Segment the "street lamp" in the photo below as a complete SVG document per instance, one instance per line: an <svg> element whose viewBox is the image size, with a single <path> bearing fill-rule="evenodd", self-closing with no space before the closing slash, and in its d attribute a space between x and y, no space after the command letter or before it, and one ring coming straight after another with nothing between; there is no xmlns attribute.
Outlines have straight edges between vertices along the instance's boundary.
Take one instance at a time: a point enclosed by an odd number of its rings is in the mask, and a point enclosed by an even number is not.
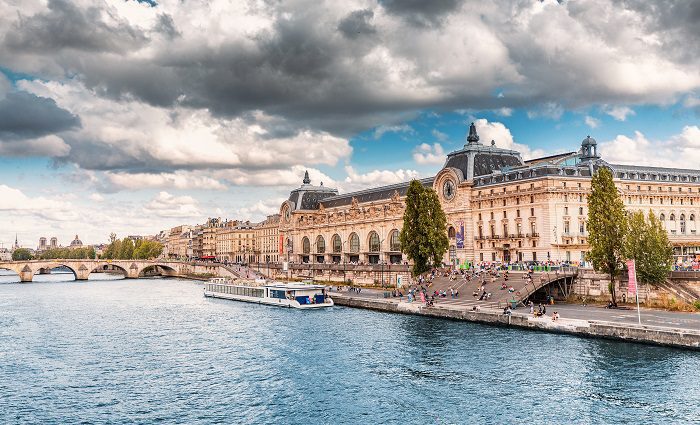
<svg viewBox="0 0 700 425"><path fill-rule="evenodd" d="M343 285L345 285L347 281L346 278L346 260L345 245L347 242L345 239L342 243L343 267Z"/></svg>
<svg viewBox="0 0 700 425"><path fill-rule="evenodd" d="M555 244L556 256L557 261L559 261L559 248L557 240L557 228L556 224L553 228L554 244Z"/></svg>
<svg viewBox="0 0 700 425"><path fill-rule="evenodd" d="M316 250L316 246L317 242L312 243L311 255L312 259L311 264L311 276L312 284L315 278L315 262Z"/></svg>

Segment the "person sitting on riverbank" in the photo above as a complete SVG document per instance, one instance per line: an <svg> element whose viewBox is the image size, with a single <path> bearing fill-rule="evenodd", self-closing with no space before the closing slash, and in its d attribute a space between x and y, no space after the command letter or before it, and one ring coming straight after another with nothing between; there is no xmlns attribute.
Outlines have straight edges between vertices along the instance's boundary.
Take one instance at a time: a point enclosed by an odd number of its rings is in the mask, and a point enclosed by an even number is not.
<svg viewBox="0 0 700 425"><path fill-rule="evenodd" d="M559 319L559 315L558 312L554 311L552 316L552 320L555 321Z"/></svg>
<svg viewBox="0 0 700 425"><path fill-rule="evenodd" d="M506 286L505 282L503 282L500 289L503 290L507 289L507 284Z"/></svg>

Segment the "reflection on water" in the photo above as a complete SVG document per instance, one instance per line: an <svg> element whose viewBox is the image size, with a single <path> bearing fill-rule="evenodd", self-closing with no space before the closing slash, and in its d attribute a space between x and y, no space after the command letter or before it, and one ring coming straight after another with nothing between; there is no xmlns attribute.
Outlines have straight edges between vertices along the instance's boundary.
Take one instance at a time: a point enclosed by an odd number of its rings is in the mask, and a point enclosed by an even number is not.
<svg viewBox="0 0 700 425"><path fill-rule="evenodd" d="M700 357L696 352L486 326L460 322L336 307L321 311L300 311L203 298L200 284L173 279L111 280L120 276L93 274L88 282L75 282L72 275L42 275L32 284L0 284L0 423L158 423L400 423L692 423L700 414ZM12 282L15 277L4 274L0 282Z"/></svg>

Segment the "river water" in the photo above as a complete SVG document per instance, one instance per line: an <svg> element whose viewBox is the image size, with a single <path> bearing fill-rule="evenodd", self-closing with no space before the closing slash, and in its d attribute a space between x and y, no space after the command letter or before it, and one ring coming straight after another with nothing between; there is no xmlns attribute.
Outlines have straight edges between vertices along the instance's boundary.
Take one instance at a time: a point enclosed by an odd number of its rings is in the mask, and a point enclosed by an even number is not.
<svg viewBox="0 0 700 425"><path fill-rule="evenodd" d="M204 298L201 284L173 279L115 280L109 276L93 274L88 282L72 282L72 275L39 276L32 284L8 283L18 280L17 276L0 276L0 382L0 423L206 423L287 424L458 423L700 423L700 356L697 352L496 327L413 316L399 315L339 307L317 311L301 311Z"/></svg>

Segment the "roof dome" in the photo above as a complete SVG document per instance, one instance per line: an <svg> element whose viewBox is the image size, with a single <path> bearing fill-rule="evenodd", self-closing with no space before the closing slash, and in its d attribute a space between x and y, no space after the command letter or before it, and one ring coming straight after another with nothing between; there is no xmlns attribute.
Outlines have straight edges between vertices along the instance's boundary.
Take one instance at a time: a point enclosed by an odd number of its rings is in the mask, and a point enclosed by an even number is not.
<svg viewBox="0 0 700 425"><path fill-rule="evenodd" d="M81 240L79 239L78 235L76 235L74 240L72 241L70 245L73 246L82 246L83 244Z"/></svg>
<svg viewBox="0 0 700 425"><path fill-rule="evenodd" d="M588 136L581 142L582 146L586 146L597 145L597 143L595 139L589 136Z"/></svg>

